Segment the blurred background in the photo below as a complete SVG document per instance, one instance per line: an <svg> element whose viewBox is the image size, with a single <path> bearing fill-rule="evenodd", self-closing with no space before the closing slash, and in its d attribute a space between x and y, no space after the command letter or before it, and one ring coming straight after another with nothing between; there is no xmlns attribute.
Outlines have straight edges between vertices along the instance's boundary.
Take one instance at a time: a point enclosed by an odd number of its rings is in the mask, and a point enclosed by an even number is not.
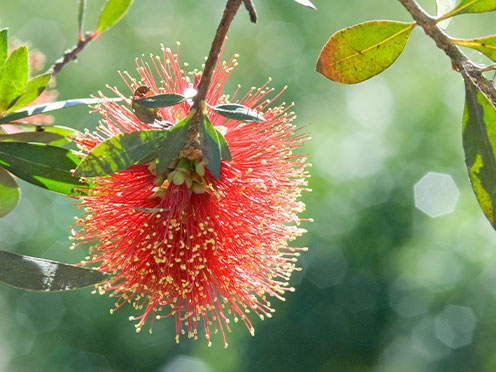
<svg viewBox="0 0 496 372"><path fill-rule="evenodd" d="M240 11L229 33L224 56L240 53L239 65L225 87L224 93L233 92L239 82L245 91L273 77L272 88L290 87L280 100L295 101L299 125L311 123L312 140L303 148L313 163L310 185L314 192L304 194L305 215L316 221L305 225L309 232L294 244L310 248L298 261L303 270L291 278L297 292L288 294L286 302L275 303L275 317L264 322L255 320L255 338L242 325L234 326L227 350L218 336L210 349L204 341L183 340L176 346L173 321L156 322L151 336L146 331L138 335L128 317L135 314L129 305L110 316L111 298L90 294L91 289L57 294L37 294L0 286L0 371L160 371L164 372L293 371L496 371L496 235L479 209L467 177L461 141L461 118L464 101L463 83L447 58L421 30L414 29L403 54L384 74L352 87L332 83L313 71L320 50L331 34L342 28L371 19L412 20L397 0L315 0L316 12L288 0L255 1L259 15L258 25L251 24L245 11ZM66 66L56 79L60 99L87 97L100 91L109 94L106 83L128 93L116 71L135 71L134 57L160 53L160 42L174 49L176 41L181 41L181 60L198 69L207 54L225 2L220 0L136 0L126 18L82 51L77 62ZM83 249L69 251L68 230L78 212L72 201L21 182L23 197L19 207L0 222L0 249L72 263L79 262L86 254ZM9 27L10 36L28 42L46 55L47 67L77 41L77 1L43 0L0 1L0 28ZM456 37L475 37L496 33L494 14L458 16L447 30ZM82 107L56 112L55 124L94 129L99 117ZM93 29L103 0L88 1L87 29ZM434 0L421 1L423 7L435 14ZM485 62L482 56L471 53L476 62Z"/></svg>

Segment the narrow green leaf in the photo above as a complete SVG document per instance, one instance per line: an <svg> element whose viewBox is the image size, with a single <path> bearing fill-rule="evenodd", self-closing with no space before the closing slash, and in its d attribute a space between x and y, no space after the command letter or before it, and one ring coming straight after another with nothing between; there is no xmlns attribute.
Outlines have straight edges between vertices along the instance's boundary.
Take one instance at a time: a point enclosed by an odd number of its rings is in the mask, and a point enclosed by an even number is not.
<svg viewBox="0 0 496 372"><path fill-rule="evenodd" d="M25 91L28 80L28 52L26 46L21 46L12 52L5 63L0 73L0 112L7 110L12 102Z"/></svg>
<svg viewBox="0 0 496 372"><path fill-rule="evenodd" d="M101 12L97 25L96 32L100 33L109 28L118 22L125 14L129 8L132 3L132 0L107 0L105 5Z"/></svg>
<svg viewBox="0 0 496 372"><path fill-rule="evenodd" d="M71 141L70 138L76 136L79 132L75 129L63 126L47 125L43 124L21 123L15 122L17 123L9 124L23 131L10 134L0 134L0 141L32 142L35 142L49 144L54 146L58 146Z"/></svg>
<svg viewBox="0 0 496 372"><path fill-rule="evenodd" d="M452 10L444 15L439 19L446 19L450 17L466 13L479 13L492 11L496 9L496 0L463 0Z"/></svg>
<svg viewBox="0 0 496 372"><path fill-rule="evenodd" d="M7 58L8 54L8 29L4 29L0 30L0 71Z"/></svg>
<svg viewBox="0 0 496 372"><path fill-rule="evenodd" d="M228 145L225 139L219 131L215 129L206 116L204 115L200 129L200 141L203 157L207 165L207 167L215 178L220 179L221 160L230 161L232 159Z"/></svg>
<svg viewBox="0 0 496 372"><path fill-rule="evenodd" d="M171 106L176 105L185 101L185 97L181 94L169 93L164 94L160 94L146 97L134 100L132 102L142 106L150 108L158 108Z"/></svg>
<svg viewBox="0 0 496 372"><path fill-rule="evenodd" d="M94 269L73 265L65 264L50 260L34 257L16 254L10 252L0 251L0 281L8 285L24 290L46 292L54 292L74 290L98 284L110 278L109 274L98 271Z"/></svg>
<svg viewBox="0 0 496 372"><path fill-rule="evenodd" d="M398 58L404 48L415 23L407 23L391 21L370 21L343 29L332 35L321 51L318 60L316 70L327 78L331 80L346 84L354 84L373 77L387 68Z"/></svg>
<svg viewBox="0 0 496 372"><path fill-rule="evenodd" d="M221 104L211 108L216 113L224 117L231 119L247 122L260 122L265 120L262 115L261 115L254 110L248 107L244 106L240 104L232 103L226 104Z"/></svg>
<svg viewBox="0 0 496 372"><path fill-rule="evenodd" d="M458 45L475 49L481 52L494 61L496 61L496 35L492 35L490 36L476 39L464 40L452 39L453 42Z"/></svg>
<svg viewBox="0 0 496 372"><path fill-rule="evenodd" d="M315 10L317 9L313 3L311 1L307 0L292 0L304 6L311 8Z"/></svg>
<svg viewBox="0 0 496 372"><path fill-rule="evenodd" d="M17 184L14 179L4 168L0 167L0 218L4 217L13 210L14 210L18 203L20 199L21 192Z"/></svg>
<svg viewBox="0 0 496 372"><path fill-rule="evenodd" d="M167 137L164 143L159 147L158 154L158 161L156 171L158 175L164 173L172 162L178 155L180 151L183 147L189 130L190 125L190 121L189 116L183 120L175 125L170 129Z"/></svg>
<svg viewBox="0 0 496 372"><path fill-rule="evenodd" d="M475 87L470 83L465 82L466 96L465 108L463 116L463 144L465 155L465 160L472 186L480 206L486 216L494 228L496 228L496 111L494 107L486 97Z"/></svg>
<svg viewBox="0 0 496 372"><path fill-rule="evenodd" d="M87 183L81 183L78 178L72 176L71 170L77 167L80 159L68 149L47 145L34 143L14 142L0 142L0 165L18 177L26 181L51 191L67 195L84 195L88 193L88 189L91 185Z"/></svg>
<svg viewBox="0 0 496 372"><path fill-rule="evenodd" d="M106 175L121 171L129 167L138 162L160 147L164 142L168 134L168 130L145 130L125 133L109 138L98 145L81 161L74 174L79 177L93 177Z"/></svg>
<svg viewBox="0 0 496 372"><path fill-rule="evenodd" d="M85 0L78 0L78 36L79 40L83 40L84 28L84 21L86 9L86 5L87 1Z"/></svg>
<svg viewBox="0 0 496 372"><path fill-rule="evenodd" d="M27 117L48 112L62 109L82 105L88 105L97 103L102 101L102 99L90 98L84 98L80 99L73 99L65 100L30 106L24 109L18 110L8 115L0 116L0 123L6 123L21 119ZM121 98L114 98L108 100L117 101L121 101Z"/></svg>
<svg viewBox="0 0 496 372"><path fill-rule="evenodd" d="M51 74L45 74L36 77L28 81L26 89L17 99L10 104L8 111L11 112L26 106L36 99L45 89L51 77Z"/></svg>

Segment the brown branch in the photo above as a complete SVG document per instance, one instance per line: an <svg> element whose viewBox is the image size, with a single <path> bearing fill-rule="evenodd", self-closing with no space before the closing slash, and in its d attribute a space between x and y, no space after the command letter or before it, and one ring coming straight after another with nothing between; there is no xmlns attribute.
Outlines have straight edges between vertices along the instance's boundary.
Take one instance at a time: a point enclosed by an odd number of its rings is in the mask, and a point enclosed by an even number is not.
<svg viewBox="0 0 496 372"><path fill-rule="evenodd" d="M257 13L254 5L252 1L253 0L243 0L245 7L249 14L251 22L254 23L258 22L257 21Z"/></svg>
<svg viewBox="0 0 496 372"><path fill-rule="evenodd" d="M202 102L204 102L210 85L213 73L216 65L225 39L230 25L240 6L243 0L227 0L223 15L219 24L208 56L202 74L191 110L195 109L196 113L191 121L190 128L186 142L186 146L193 145L197 140L198 135L201 123L202 109Z"/></svg>
<svg viewBox="0 0 496 372"><path fill-rule="evenodd" d="M49 69L47 72L52 74L54 76L61 71L64 66L70 62L76 59L78 54L84 49L89 42L95 39L94 33L86 33L84 40L79 40L77 44L73 47L65 51L63 56L56 61Z"/></svg>
<svg viewBox="0 0 496 372"><path fill-rule="evenodd" d="M437 25L436 19L432 17L421 8L415 0L399 0L411 15L418 25L422 27L425 33L434 40L438 48L444 51L452 61L452 63L461 74L464 80L472 82L492 103L496 108L496 89L493 82L484 77L483 73L487 69L481 68L468 59L441 29Z"/></svg>

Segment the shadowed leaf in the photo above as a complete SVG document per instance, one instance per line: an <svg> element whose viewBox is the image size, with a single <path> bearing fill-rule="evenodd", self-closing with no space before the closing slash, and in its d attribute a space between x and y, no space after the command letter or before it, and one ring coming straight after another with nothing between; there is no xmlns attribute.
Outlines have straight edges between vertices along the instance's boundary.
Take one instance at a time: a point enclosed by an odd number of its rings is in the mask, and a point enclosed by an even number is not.
<svg viewBox="0 0 496 372"><path fill-rule="evenodd" d="M20 199L20 190L17 184L14 179L4 168L0 167L0 218L5 216L13 210L14 210L18 203Z"/></svg>
<svg viewBox="0 0 496 372"><path fill-rule="evenodd" d="M260 122L265 120L262 115L261 115L254 110L248 107L244 106L240 104L232 103L226 104L221 104L211 108L216 113L224 117L231 119L247 122Z"/></svg>
<svg viewBox="0 0 496 372"><path fill-rule="evenodd" d="M164 94L160 94L133 100L133 102L142 106L150 108L158 108L172 106L180 103L185 101L185 97L181 94L169 93Z"/></svg>
<svg viewBox="0 0 496 372"><path fill-rule="evenodd" d="M157 174L161 174L165 172L171 163L178 155L180 151L183 147L189 130L190 125L190 120L189 116L183 120L170 129L167 138L164 143L160 147L158 153L158 161L156 170Z"/></svg>
<svg viewBox="0 0 496 372"><path fill-rule="evenodd" d="M144 130L119 134L104 141L95 147L81 162L74 173L77 177L93 177L106 175L121 171L135 164L159 148L164 142L169 132L166 130Z"/></svg>
<svg viewBox="0 0 496 372"><path fill-rule="evenodd" d="M391 65L401 53L415 24L390 21L370 21L346 28L337 32L331 36L319 55L316 70L327 78L341 83L352 84L360 82L370 78L381 72Z"/></svg>
<svg viewBox="0 0 496 372"><path fill-rule="evenodd" d="M204 116L200 130L200 142L203 156L209 170L216 179L220 178L221 160L230 161L232 159L228 145L225 139L219 131L215 129L206 116Z"/></svg>
<svg viewBox="0 0 496 372"><path fill-rule="evenodd" d="M50 260L34 257L16 254L10 252L0 251L0 281L11 286L24 290L46 292L54 292L74 290L94 285L104 281L110 277L108 274L92 269L62 263Z"/></svg>
<svg viewBox="0 0 496 372"><path fill-rule="evenodd" d="M18 110L14 112L4 116L0 116L0 123L6 123L21 119L27 117L48 112L62 109L82 105L88 105L97 103L101 101L101 99L87 98L81 99L72 99L60 101L52 102L44 104L35 105L22 109ZM121 98L113 98L112 101L121 101Z"/></svg>
<svg viewBox="0 0 496 372"><path fill-rule="evenodd" d="M496 126L496 111L494 107L482 93L470 83L466 83L466 97L465 108L463 116L463 144L465 155L465 160L472 186L480 206L486 216L495 229L496 227Z"/></svg>
<svg viewBox="0 0 496 372"><path fill-rule="evenodd" d="M0 134L0 141L32 142L43 143L58 146L70 141L69 137L73 137L79 132L74 129L68 127L39 124L23 123L18 123L8 124L18 128L23 131L10 134Z"/></svg>
<svg viewBox="0 0 496 372"><path fill-rule="evenodd" d="M68 149L47 145L34 143L14 142L0 142L0 165L18 177L23 179L28 182L54 192L69 195L83 195L87 194L90 184L86 183L81 183L78 178L73 177L71 171L79 164L79 158Z"/></svg>

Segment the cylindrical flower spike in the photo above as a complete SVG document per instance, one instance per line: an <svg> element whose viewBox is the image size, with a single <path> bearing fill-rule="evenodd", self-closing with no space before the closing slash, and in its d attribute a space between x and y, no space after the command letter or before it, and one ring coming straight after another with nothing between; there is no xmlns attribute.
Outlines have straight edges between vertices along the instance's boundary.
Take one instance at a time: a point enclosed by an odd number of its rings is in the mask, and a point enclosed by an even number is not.
<svg viewBox="0 0 496 372"><path fill-rule="evenodd" d="M136 165L115 174L94 178L95 187L89 195L81 197L81 206L87 213L76 221L80 228L75 234L76 245L90 243L91 256L85 264L98 263L101 271L113 273L113 278L99 286L99 292L110 292L117 299L114 311L128 301L142 314L133 317L139 332L148 318L157 319L174 315L176 327L176 341L184 332L196 340L199 328L203 328L210 344L212 330L221 332L225 341L225 331L229 329L229 319L242 320L253 335L253 328L247 314L253 312L259 317L269 317L273 311L269 301L270 297L281 299L286 292L293 290L286 285L295 266L294 252L304 248L289 247L288 243L303 233L298 215L305 205L297 200L306 186L306 158L293 153L308 137L291 123L294 117L284 105L269 108L277 97L266 99L274 91L265 85L258 89L252 88L241 100L221 95L221 89L236 62L233 58L226 63L218 63L207 98L208 108L220 103L235 102L251 108L262 114L266 121L255 123L228 120L207 109L208 116L213 125L220 128L229 146L233 161L222 161L219 180L212 176L198 149L183 149L178 160L172 163L164 174L157 175L155 162ZM198 77L191 83L176 55L168 49L163 49L163 59L152 58L152 65L142 61L137 65L142 84L125 74L131 93L144 83L155 93L183 93L197 88ZM96 108L104 118L95 135L88 132L75 139L82 151L86 153L107 138L125 132L153 129L152 125L141 121L129 107L107 100L101 102ZM175 106L159 108L159 116L169 123L178 123L189 112L190 104L186 101ZM113 89L116 94L125 98L118 90ZM155 80L152 70L160 79Z"/></svg>

